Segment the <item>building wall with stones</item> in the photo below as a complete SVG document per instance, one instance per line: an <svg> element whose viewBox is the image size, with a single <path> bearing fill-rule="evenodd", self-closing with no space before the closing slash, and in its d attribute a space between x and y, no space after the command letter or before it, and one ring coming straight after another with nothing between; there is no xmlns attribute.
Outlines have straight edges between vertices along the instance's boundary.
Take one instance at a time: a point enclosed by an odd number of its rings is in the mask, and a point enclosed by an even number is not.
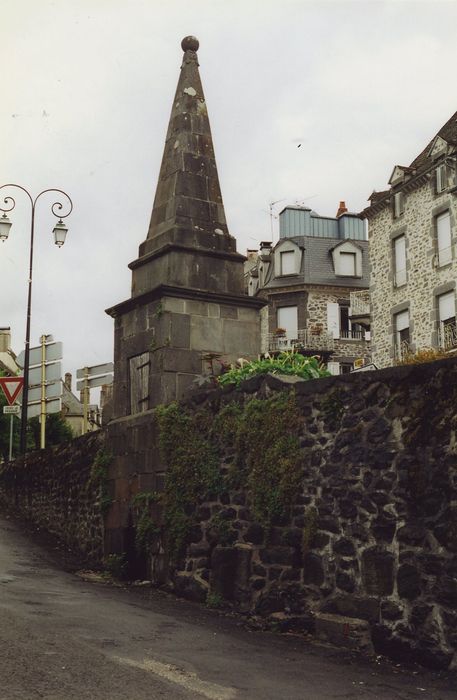
<svg viewBox="0 0 457 700"><path fill-rule="evenodd" d="M365 648L401 660L412 660L439 668L457 667L457 451L455 407L457 400L457 360L449 359L427 364L331 377L307 382L273 376L252 378L238 389L228 387L196 394L188 402L111 421L107 429L1 467L0 477L1 496L41 527L49 529L92 562L101 561L103 538L105 554L127 554L131 576L151 576L156 583L168 582L175 592L199 601L217 602L254 615L284 630L305 631L341 644ZM185 532L178 555L170 542ZM277 494L286 498L280 509ZM102 523L102 506L109 507ZM100 454L107 458L101 471ZM168 426L161 422L168 411Z"/></svg>
<svg viewBox="0 0 457 700"><path fill-rule="evenodd" d="M454 289L457 276L457 259L454 255L450 263L440 267L438 264L435 217L447 209L451 212L452 246L454 250L457 239L456 217L457 213L456 197L445 192L436 196L432 177L426 184L406 195L404 214L397 218L393 217L392 208L387 206L369 222L371 280L373 361L379 368L393 364L395 358L394 337L394 314L409 308L410 318L411 350L416 351L422 348L438 347L437 295ZM393 244L394 239L402 235L406 236L406 285L395 287Z"/></svg>
<svg viewBox="0 0 457 700"><path fill-rule="evenodd" d="M201 601L219 599L229 605L272 621L282 630L302 630L384 654L441 668L457 664L457 510L454 502L457 491L456 424L453 406L457 398L457 362L448 359L436 363L328 378L309 382L295 382L292 391L299 415L300 482L290 506L266 528L255 515L255 499L248 479L246 487L233 486L233 468L248 469L258 437L246 435L244 444L234 433L222 448L216 435L212 444L218 453L219 467L225 485L216 496L205 497L203 487L191 510L193 523L186 548L170 569L170 580L176 593ZM201 421L203 435L210 435L204 412L207 409L216 421L233 402L244 411L252 401L260 400L264 439L261 487L269 482L269 451L276 447L269 443L268 400L290 390L290 384L272 376L248 381L242 390L221 390L199 396L181 410ZM166 535L163 531L151 549L153 564L163 577ZM160 469L170 469L170 463L163 463Z"/></svg>
<svg viewBox="0 0 457 700"><path fill-rule="evenodd" d="M455 320L452 324L451 337L446 339L441 333L439 306L439 296L453 291L454 317L457 268L456 244L457 240L457 174L456 170L457 138L457 117L453 116L409 167L396 166L389 182L390 190L371 194L371 204L363 213L368 220L370 255L370 285L372 326L373 362L379 367L389 366L402 356L402 349L396 337L396 315L407 311L409 315L409 351L413 353L423 349L444 347L446 350L457 347L457 336ZM395 259L395 241L403 236L405 241L406 269L400 269ZM438 240L438 216L449 214L449 241L446 233L440 244ZM395 198L399 198L399 208L395 207Z"/></svg>
<svg viewBox="0 0 457 700"><path fill-rule="evenodd" d="M332 287L321 286L317 287L309 288L308 293L307 311L308 315L308 327L312 327L317 324L321 324L324 332L329 333L327 308L328 303L337 303L346 302L349 306L349 290L345 287ZM348 363L353 364L354 360L359 359L363 359L365 364L371 363L371 344L364 332L362 337L346 338L340 337L334 339L334 353L331 358L331 362Z"/></svg>
<svg viewBox="0 0 457 700"><path fill-rule="evenodd" d="M104 543L104 508L106 467L100 459L105 453L105 431L97 431L58 446L27 454L26 460L19 458L12 462L0 466L0 500L16 512L39 527L53 534L67 547L80 555L88 565L100 565L103 559Z"/></svg>

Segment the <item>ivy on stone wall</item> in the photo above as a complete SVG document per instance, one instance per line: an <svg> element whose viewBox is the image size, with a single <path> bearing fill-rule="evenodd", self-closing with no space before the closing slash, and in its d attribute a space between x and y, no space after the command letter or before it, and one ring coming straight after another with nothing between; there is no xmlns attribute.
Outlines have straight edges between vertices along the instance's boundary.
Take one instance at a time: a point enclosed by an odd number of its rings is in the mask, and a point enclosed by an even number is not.
<svg viewBox="0 0 457 700"><path fill-rule="evenodd" d="M200 500L216 497L224 488L216 450L208 438L209 426L211 422L211 413L206 409L190 413L175 403L169 405L158 407L156 413L160 429L159 445L163 457L167 464L165 490L162 497L164 512L167 548L172 557L179 556L184 546L195 521L194 516L195 509Z"/></svg>
<svg viewBox="0 0 457 700"><path fill-rule="evenodd" d="M253 398L244 404L233 402L225 406L215 415L208 407L193 411L175 403L155 409L160 429L159 442L162 456L167 465L165 489L161 501L164 507L165 536L170 554L175 557L181 553L196 523L195 511L201 501L216 500L224 491L245 489L249 498L253 516L267 530L286 515L300 489L302 474L299 440L302 421L294 393L277 393L270 398L261 400Z"/></svg>
<svg viewBox="0 0 457 700"><path fill-rule="evenodd" d="M106 515L110 508L112 503L112 499L108 492L108 468L112 460L112 455L103 450L99 450L96 455L91 467L90 477L87 486L89 487L98 486L100 489L100 509L103 515Z"/></svg>

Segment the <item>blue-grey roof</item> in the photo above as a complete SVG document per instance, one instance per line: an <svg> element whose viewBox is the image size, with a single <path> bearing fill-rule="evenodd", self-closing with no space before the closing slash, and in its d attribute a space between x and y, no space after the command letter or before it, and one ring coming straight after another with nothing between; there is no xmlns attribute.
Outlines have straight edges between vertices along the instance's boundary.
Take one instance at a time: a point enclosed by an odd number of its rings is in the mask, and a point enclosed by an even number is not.
<svg viewBox="0 0 457 700"><path fill-rule="evenodd" d="M274 251L272 255L272 261L266 282L262 288L266 289L290 287L305 284L316 285L342 286L350 288L369 288L369 282L368 242L364 241L335 238L301 237L295 237L287 241L292 241L303 248L300 274L296 275L279 276L275 278L274 265ZM331 250L339 244L350 242L362 250L362 277L335 276ZM281 239L277 245L283 243L285 239Z"/></svg>

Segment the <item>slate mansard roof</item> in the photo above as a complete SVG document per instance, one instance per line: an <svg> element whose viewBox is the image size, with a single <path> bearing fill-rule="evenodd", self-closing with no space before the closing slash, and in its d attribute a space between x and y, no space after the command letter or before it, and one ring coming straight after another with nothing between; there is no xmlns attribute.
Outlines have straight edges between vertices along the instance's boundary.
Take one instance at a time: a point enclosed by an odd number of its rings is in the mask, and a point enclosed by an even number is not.
<svg viewBox="0 0 457 700"><path fill-rule="evenodd" d="M310 285L346 287L357 289L369 287L368 241L363 241L348 239L324 238L303 236L283 239L274 247L276 251L281 244L287 242L292 242L299 246L303 252L300 271L298 275L275 276L274 262L270 267L266 281L262 288L263 290L288 287L294 287L305 284ZM338 246L348 242L362 250L362 277L337 276L334 271L332 255L332 250Z"/></svg>

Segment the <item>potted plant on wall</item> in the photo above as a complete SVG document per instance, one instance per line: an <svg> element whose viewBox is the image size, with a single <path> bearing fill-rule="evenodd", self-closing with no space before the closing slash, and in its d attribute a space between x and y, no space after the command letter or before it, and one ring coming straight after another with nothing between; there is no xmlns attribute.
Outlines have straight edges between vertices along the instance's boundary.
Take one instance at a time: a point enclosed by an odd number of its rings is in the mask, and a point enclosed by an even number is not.
<svg viewBox="0 0 457 700"><path fill-rule="evenodd" d="M273 335L278 338L281 338L286 336L286 329L281 327L277 327L273 332Z"/></svg>

